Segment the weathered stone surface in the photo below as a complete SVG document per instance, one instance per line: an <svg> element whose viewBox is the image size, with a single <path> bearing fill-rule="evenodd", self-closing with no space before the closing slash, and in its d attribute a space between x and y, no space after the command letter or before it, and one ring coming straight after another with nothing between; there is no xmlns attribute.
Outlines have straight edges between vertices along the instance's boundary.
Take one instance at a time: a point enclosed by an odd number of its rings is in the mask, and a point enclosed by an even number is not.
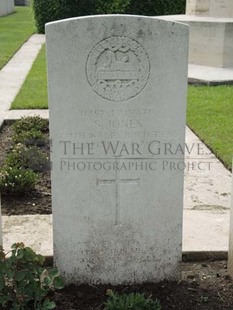
<svg viewBox="0 0 233 310"><path fill-rule="evenodd" d="M14 0L1 0L0 3L0 17L8 15L14 12L15 8L14 7Z"/></svg>
<svg viewBox="0 0 233 310"><path fill-rule="evenodd" d="M233 34L233 17L231 21L227 20L222 20L221 22L217 22L212 20L199 21L187 21L190 26L190 38L189 59L190 64L196 64L216 67L225 68L233 68L233 42L232 38Z"/></svg>
<svg viewBox="0 0 233 310"><path fill-rule="evenodd" d="M179 265L181 258L183 191L183 169L171 170L169 165L183 165L183 154L178 151L171 153L165 151L165 145L176 148L184 144L185 132L185 107L187 72L188 26L146 17L112 15L78 18L51 23L46 26L50 117L50 128L52 143L52 188L54 235L54 255L56 264L68 283L73 282L113 283L111 284L155 281L179 278Z"/></svg>
<svg viewBox="0 0 233 310"><path fill-rule="evenodd" d="M180 22L187 23L190 27L189 59L189 63L191 64L215 67L220 68L233 68L233 42L232 38L233 30L233 18L221 18L207 17L184 15L174 15L170 16L161 16L162 19L167 20Z"/></svg>
<svg viewBox="0 0 233 310"><path fill-rule="evenodd" d="M233 1L231 0L187 0L186 5L186 14L191 15L205 16L216 17L222 17L226 18L229 17L233 18Z"/></svg>

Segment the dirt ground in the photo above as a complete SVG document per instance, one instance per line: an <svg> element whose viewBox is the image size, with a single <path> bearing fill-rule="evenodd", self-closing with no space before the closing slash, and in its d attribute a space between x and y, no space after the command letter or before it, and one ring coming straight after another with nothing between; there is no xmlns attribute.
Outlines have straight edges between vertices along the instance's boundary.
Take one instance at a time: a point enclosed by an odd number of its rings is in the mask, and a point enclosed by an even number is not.
<svg viewBox="0 0 233 310"><path fill-rule="evenodd" d="M40 174L40 179L36 187L36 191L30 193L30 195L23 197L3 196L1 197L2 205L2 215L15 215L38 214L51 214L51 186L50 171L47 171ZM12 144L11 139L12 133L12 129L10 125L5 125L2 130L0 136L0 165L2 165L7 152L9 152Z"/></svg>
<svg viewBox="0 0 233 310"><path fill-rule="evenodd" d="M106 300L106 290L110 288L117 292L122 293L137 292L144 293L147 297L151 296L152 299L158 299L162 305L162 309L191 310L198 310L207 309L212 310L219 309L217 310L233 309L233 282L227 274L226 261L212 262L206 262L192 263L188 262L182 263L182 280L178 282L164 282L156 284L148 284L128 286L119 286L115 287L109 286L89 286L85 285L79 286L72 285L61 291L55 293L55 299L58 310L69 310L73 309L84 310L99 310L104 309L104 303Z"/></svg>
<svg viewBox="0 0 233 310"><path fill-rule="evenodd" d="M80 286L70 285L61 291L55 292L53 297L57 305L57 310L72 310L76 309L83 310L99 310L104 309L104 303L107 299L106 290L110 288L119 293L140 292L153 299L159 299L163 309L189 310L202 309L218 310L233 309L233 283L227 273L227 261L206 261L197 263L189 262L182 262L182 279L178 282L164 282L156 284L148 284L128 286L119 286L115 287L107 286L84 285ZM28 197L2 197L2 215L9 215L38 214L51 214L51 190L50 171L42 173L40 182L38 182L36 191L31 193ZM2 166L6 152L10 150L12 130L10 125L6 125L3 129L0 135L0 163Z"/></svg>

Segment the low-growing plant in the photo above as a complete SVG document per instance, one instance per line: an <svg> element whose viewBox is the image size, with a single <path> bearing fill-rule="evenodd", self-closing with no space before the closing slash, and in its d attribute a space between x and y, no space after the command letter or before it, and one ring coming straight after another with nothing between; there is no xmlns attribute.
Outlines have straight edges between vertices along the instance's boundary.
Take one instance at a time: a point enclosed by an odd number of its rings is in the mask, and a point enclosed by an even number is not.
<svg viewBox="0 0 233 310"><path fill-rule="evenodd" d="M1 309L22 310L44 310L53 309L56 307L55 303L48 298L48 294L55 289L62 289L64 285L57 269L53 268L47 270L44 266L45 258L41 255L37 254L29 247L25 247L23 243L12 244L12 250L6 254L2 248L0 248L0 301Z"/></svg>
<svg viewBox="0 0 233 310"><path fill-rule="evenodd" d="M23 168L24 167L24 163L22 161L21 155L27 148L26 146L20 143L13 145L12 147L6 156L5 161L5 165L11 167Z"/></svg>
<svg viewBox="0 0 233 310"><path fill-rule="evenodd" d="M48 171L50 168L50 162L48 157L45 153L35 146L33 146L26 149L21 153L21 157L24 163L25 167L25 168L33 170L35 172L39 172Z"/></svg>
<svg viewBox="0 0 233 310"><path fill-rule="evenodd" d="M36 172L48 171L50 168L50 164L49 159L45 153L37 147L36 146L28 147L20 143L13 147L11 151L7 156L5 160L5 164L11 167L16 167L20 169L30 169Z"/></svg>
<svg viewBox="0 0 233 310"><path fill-rule="evenodd" d="M6 165L4 165L0 170L0 192L3 194L20 195L24 195L29 193L34 190L35 190L35 186L37 182L38 178L37 174L31 170L30 169L26 170L21 169L16 167L10 167Z"/></svg>
<svg viewBox="0 0 233 310"><path fill-rule="evenodd" d="M42 131L40 131L36 129L31 129L27 131L23 131L19 133L15 133L12 138L13 142L16 144L20 143L25 145L28 146L34 146L32 145L39 146L44 146L46 143L46 139Z"/></svg>
<svg viewBox="0 0 233 310"><path fill-rule="evenodd" d="M13 127L13 129L16 134L20 134L25 131L29 131L31 130L44 132L47 131L48 127L48 123L47 120L42 119L40 116L30 116L26 117L23 117L20 119L14 122Z"/></svg>
<svg viewBox="0 0 233 310"><path fill-rule="evenodd" d="M137 293L123 294L114 293L112 290L107 290L107 295L109 296L107 302L106 301L104 310L161 310L162 308L159 301L157 300L153 301L151 298L147 298L142 294Z"/></svg>

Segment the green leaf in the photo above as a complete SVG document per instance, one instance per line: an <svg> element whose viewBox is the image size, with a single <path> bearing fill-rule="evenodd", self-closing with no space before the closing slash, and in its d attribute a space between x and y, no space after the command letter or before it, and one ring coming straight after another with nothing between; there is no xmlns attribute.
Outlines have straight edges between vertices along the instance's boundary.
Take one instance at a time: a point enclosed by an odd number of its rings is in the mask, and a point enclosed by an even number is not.
<svg viewBox="0 0 233 310"><path fill-rule="evenodd" d="M63 289L64 287L64 282L62 278L60 277L56 277L54 280L54 288L57 289Z"/></svg>
<svg viewBox="0 0 233 310"><path fill-rule="evenodd" d="M20 281L22 281L25 277L27 272L23 271L18 271L15 276L15 280Z"/></svg>
<svg viewBox="0 0 233 310"><path fill-rule="evenodd" d="M59 276L59 270L58 272L57 268L53 268L49 270L49 276L53 277L54 278Z"/></svg>
<svg viewBox="0 0 233 310"><path fill-rule="evenodd" d="M50 309L54 309L56 306L55 302L51 301L47 299L47 300L44 301L43 305L43 309L50 310Z"/></svg>
<svg viewBox="0 0 233 310"><path fill-rule="evenodd" d="M41 266L45 261L45 257L39 254L38 253L36 260L37 259L38 262Z"/></svg>

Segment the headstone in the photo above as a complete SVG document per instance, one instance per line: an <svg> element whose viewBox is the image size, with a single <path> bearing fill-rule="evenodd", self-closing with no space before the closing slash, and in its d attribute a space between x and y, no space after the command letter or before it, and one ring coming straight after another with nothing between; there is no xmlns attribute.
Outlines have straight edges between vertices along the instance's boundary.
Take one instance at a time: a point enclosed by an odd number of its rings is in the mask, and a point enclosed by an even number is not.
<svg viewBox="0 0 233 310"><path fill-rule="evenodd" d="M187 0L186 5L186 14L191 15L205 16L216 17L229 17L233 18L233 1L231 0Z"/></svg>
<svg viewBox="0 0 233 310"><path fill-rule="evenodd" d="M231 194L232 200L231 206L230 223L230 230L229 243L228 260L228 271L229 275L233 278L233 171L232 174L232 196ZM232 163L233 164L233 160ZM233 165L231 166L233 167Z"/></svg>
<svg viewBox="0 0 233 310"><path fill-rule="evenodd" d="M14 12L15 11L14 6L14 0L1 0L0 3L0 17L8 15Z"/></svg>
<svg viewBox="0 0 233 310"><path fill-rule="evenodd" d="M179 266L181 259L183 192L183 152L179 150L184 145L185 127L188 39L188 27L182 24L146 17L119 15L107 15L76 18L46 24L50 121L50 130L52 145L52 195L54 238L54 261L67 283L109 283L114 284L177 279L180 277Z"/></svg>

